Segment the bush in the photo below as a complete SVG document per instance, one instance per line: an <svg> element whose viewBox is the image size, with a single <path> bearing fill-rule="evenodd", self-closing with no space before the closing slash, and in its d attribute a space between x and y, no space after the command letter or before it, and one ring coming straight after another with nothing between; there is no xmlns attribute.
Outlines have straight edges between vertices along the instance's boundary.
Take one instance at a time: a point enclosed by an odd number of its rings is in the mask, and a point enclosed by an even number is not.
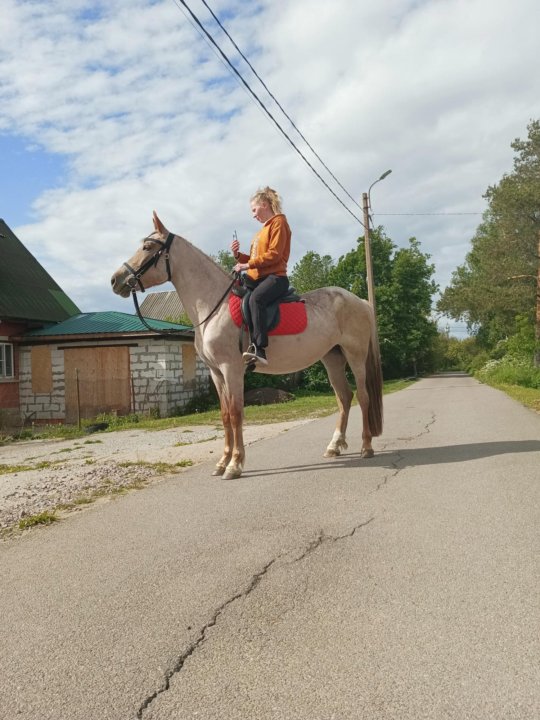
<svg viewBox="0 0 540 720"><path fill-rule="evenodd" d="M531 362L506 356L501 360L489 360L481 369L476 372L476 376L481 380L499 384L516 385L529 388L540 389L540 368L535 367Z"/></svg>

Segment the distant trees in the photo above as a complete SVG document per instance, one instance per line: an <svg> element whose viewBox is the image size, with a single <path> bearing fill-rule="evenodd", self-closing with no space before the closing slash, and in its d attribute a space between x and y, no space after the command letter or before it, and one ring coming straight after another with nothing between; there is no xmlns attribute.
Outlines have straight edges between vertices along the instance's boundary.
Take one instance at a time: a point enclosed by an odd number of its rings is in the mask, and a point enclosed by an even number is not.
<svg viewBox="0 0 540 720"><path fill-rule="evenodd" d="M405 248L398 248L380 226L370 235L375 281L375 294L382 360L386 377L396 377L432 368L434 341L437 335L436 324L431 318L432 295L438 290L432 279L435 267L429 263L429 255L421 252L420 243L412 237ZM362 297L367 298L367 290L364 237L360 237L355 248L341 257L336 263L329 255L321 256L311 250L296 264L290 274L291 281L300 292L330 285L340 286Z"/></svg>
<svg viewBox="0 0 540 720"><path fill-rule="evenodd" d="M517 333L524 336L523 319L529 323L529 337L535 322L536 296L536 280L539 260L537 251L540 228L540 120L529 123L527 140L516 139L511 145L515 152L513 172L504 175L499 183L488 188L485 196L488 201L488 209L472 240L472 247L463 265L459 266L453 274L451 283L443 293L436 308L457 320L464 320L476 335L479 345L492 351L498 344Z"/></svg>

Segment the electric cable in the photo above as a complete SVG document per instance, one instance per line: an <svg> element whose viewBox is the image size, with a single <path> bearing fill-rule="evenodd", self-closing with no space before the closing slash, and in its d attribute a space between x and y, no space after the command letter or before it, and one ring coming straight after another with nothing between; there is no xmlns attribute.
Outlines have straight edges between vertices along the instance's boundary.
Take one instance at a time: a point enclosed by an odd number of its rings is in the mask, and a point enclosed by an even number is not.
<svg viewBox="0 0 540 720"><path fill-rule="evenodd" d="M217 24L229 39L239 54L243 59L264 88L299 135L322 165L338 185L358 208L362 210L362 207L343 185L316 151L272 92L234 40L205 0L201 0L212 16Z"/></svg>
<svg viewBox="0 0 540 720"><path fill-rule="evenodd" d="M322 183L331 193L334 197L351 216L364 227L362 220L354 214L334 191L309 161L272 114L236 68L208 31L204 27L199 19L184 0L172 0L178 8L178 2L187 10L194 21L208 39L217 50L230 68L270 119L293 148L300 156Z"/></svg>

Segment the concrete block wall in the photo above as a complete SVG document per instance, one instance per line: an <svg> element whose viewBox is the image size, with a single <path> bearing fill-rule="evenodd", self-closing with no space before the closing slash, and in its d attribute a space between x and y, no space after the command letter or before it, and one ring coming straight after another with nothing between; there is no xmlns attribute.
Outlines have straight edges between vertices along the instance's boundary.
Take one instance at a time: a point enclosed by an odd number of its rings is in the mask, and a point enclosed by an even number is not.
<svg viewBox="0 0 540 720"><path fill-rule="evenodd" d="M65 416L64 354L62 349L51 345L52 385L52 393L40 394L34 394L32 388L31 365L31 347L21 347L19 355L19 390L21 419L29 421L51 421L56 422L64 420Z"/></svg>
<svg viewBox="0 0 540 720"><path fill-rule="evenodd" d="M130 347L130 369L133 388L134 412L142 414L157 413L162 417L170 416L177 408L184 407L187 402L208 389L210 382L208 367L196 356L195 381L186 388L182 358L182 342L164 341L143 342L139 345ZM61 422L65 420L65 391L64 348L51 345L52 380L52 392L47 394L34 394L32 388L31 365L31 347L20 347L19 384L20 414L23 420L42 422Z"/></svg>
<svg viewBox="0 0 540 720"><path fill-rule="evenodd" d="M205 364L197 356L195 375L195 383L187 388L184 378L182 351L182 342L151 342L130 348L130 362L132 378L135 413L145 414L156 412L162 417L170 416L177 408L182 408L192 399L208 389L210 381L209 371Z"/></svg>

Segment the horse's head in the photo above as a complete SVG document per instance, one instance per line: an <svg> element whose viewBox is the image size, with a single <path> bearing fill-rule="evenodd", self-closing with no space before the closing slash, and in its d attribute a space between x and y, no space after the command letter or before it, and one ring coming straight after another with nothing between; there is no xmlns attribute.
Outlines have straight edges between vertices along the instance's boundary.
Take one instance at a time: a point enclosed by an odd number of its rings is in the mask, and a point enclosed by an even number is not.
<svg viewBox="0 0 540 720"><path fill-rule="evenodd" d="M155 231L150 235L142 240L139 250L112 275L111 282L113 292L123 297L128 297L132 291L138 289L144 292L146 288L161 284L171 279L169 260L169 247L175 235L169 233L154 211L153 220ZM144 285L142 279L144 275Z"/></svg>

